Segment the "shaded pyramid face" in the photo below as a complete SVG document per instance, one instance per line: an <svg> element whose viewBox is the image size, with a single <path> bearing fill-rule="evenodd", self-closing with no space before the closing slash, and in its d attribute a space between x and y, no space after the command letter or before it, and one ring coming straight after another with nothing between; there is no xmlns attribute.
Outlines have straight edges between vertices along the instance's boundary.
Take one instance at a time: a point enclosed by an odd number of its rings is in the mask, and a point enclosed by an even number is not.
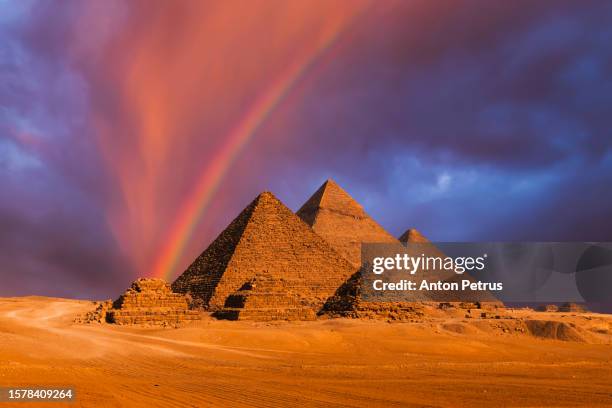
<svg viewBox="0 0 612 408"><path fill-rule="evenodd" d="M314 309L320 308L329 296L354 272L354 268L326 242L306 225L290 210L268 191L261 194L234 219L230 224L172 285L174 291L185 293L189 292L192 296L201 300L211 310L219 310L223 307L228 296L236 291L263 271L273 278L282 278L288 286L308 299Z"/></svg>
<svg viewBox="0 0 612 408"><path fill-rule="evenodd" d="M311 226L313 230L327 241L341 254L355 266L359 266L361 262L361 243L399 243L396 239L387 232L366 213L361 205L355 201L352 197L332 180L327 180L307 201L296 214L306 223Z"/></svg>

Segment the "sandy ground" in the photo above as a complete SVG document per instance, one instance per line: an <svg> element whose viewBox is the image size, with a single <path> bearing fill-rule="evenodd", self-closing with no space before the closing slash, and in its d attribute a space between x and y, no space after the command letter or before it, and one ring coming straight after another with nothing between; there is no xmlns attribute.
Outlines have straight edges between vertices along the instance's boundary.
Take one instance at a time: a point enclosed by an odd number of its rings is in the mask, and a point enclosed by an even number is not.
<svg viewBox="0 0 612 408"><path fill-rule="evenodd" d="M612 406L612 346L610 342L612 320L606 315L567 315L517 311L515 317L560 320L576 327L581 341L563 341L537 337L506 325L504 321L450 318L423 323L394 323L337 319L312 322L280 323L275 324L206 320L178 329L162 329L73 324L74 316L92 308L91 302L34 297L0 299L0 386L75 386L77 394L76 401L66 406L180 407L185 406L302 406L407 407L550 406L585 407ZM562 333L556 329L542 332L544 336L554 337ZM62 405L48 402L38 404L45 407ZM30 406L25 403L15 403L19 407Z"/></svg>

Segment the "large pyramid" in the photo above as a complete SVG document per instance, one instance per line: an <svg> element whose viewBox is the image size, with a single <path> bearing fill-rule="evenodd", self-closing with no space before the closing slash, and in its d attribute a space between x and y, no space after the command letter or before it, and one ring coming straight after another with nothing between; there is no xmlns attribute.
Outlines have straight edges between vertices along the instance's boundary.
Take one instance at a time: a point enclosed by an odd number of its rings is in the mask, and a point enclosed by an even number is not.
<svg viewBox="0 0 612 408"><path fill-rule="evenodd" d="M305 222L312 227L315 232L321 236L356 267L361 266L361 243L390 243L397 244L398 240L387 232L366 213L362 206L358 203L344 190L332 180L328 179L306 202L296 214Z"/></svg>
<svg viewBox="0 0 612 408"><path fill-rule="evenodd" d="M309 301L311 307L317 311L336 290L355 271L354 267L271 193L263 192L235 218L229 225L172 285L174 292L189 293L195 298L200 299L209 310L221 310L226 304L227 298L238 291L263 272L271 279L282 279L285 286L289 287Z"/></svg>

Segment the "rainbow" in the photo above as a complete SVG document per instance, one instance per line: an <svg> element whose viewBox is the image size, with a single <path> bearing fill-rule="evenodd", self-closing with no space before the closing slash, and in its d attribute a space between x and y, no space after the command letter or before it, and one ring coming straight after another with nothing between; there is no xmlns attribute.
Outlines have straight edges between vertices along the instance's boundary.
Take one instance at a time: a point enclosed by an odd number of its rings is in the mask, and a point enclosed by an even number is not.
<svg viewBox="0 0 612 408"><path fill-rule="evenodd" d="M341 25L337 28L309 54L295 60L256 100L244 116L225 138L226 142L215 155L212 161L203 170L192 193L188 197L171 229L167 243L162 249L159 256L153 266L152 276L160 277L170 280L185 248L194 231L226 174L239 154L252 138L256 132L275 109L286 97L305 74L317 61L328 50L337 42L343 32L341 28L349 26L358 13L354 13L348 24Z"/></svg>

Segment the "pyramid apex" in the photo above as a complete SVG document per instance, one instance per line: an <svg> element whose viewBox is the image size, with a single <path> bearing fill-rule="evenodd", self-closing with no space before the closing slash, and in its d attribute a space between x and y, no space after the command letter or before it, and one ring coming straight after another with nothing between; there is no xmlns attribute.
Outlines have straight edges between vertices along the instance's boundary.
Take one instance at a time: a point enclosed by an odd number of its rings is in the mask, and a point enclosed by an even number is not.
<svg viewBox="0 0 612 408"><path fill-rule="evenodd" d="M311 212L323 208L350 214L354 216L361 217L366 216L362 206L347 192L332 179L328 178L307 201L297 213Z"/></svg>
<svg viewBox="0 0 612 408"><path fill-rule="evenodd" d="M253 203L276 203L281 203L279 199L271 192L267 190L266 190L257 195L257 196L253 201Z"/></svg>
<svg viewBox="0 0 612 408"><path fill-rule="evenodd" d="M399 241L405 243L428 243L429 241L426 237L421 234L417 229L412 228L407 230L399 237Z"/></svg>
<svg viewBox="0 0 612 408"><path fill-rule="evenodd" d="M328 189L336 189L341 191L347 195L349 194L336 182L336 181L331 178L329 178L322 184L321 188Z"/></svg>
<svg viewBox="0 0 612 408"><path fill-rule="evenodd" d="M357 267L361 262L361 243L378 242L397 243L398 241L373 220L359 203L331 179L327 179L319 188L303 205L296 214L317 233L325 239L348 260Z"/></svg>
<svg viewBox="0 0 612 408"><path fill-rule="evenodd" d="M272 192L268 190L264 190L256 197L261 198L276 198L276 197Z"/></svg>

